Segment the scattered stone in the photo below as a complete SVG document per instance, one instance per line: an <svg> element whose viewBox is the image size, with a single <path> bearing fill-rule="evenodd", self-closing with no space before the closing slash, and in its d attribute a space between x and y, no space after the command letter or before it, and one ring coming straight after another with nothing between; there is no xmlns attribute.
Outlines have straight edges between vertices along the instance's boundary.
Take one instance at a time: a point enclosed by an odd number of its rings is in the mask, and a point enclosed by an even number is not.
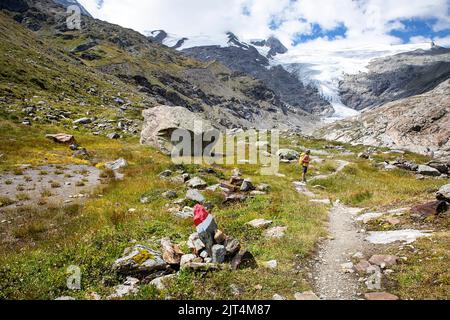
<svg viewBox="0 0 450 320"><path fill-rule="evenodd" d="M119 170L127 166L128 166L128 162L125 159L121 158L119 159L105 164L105 167L108 169L115 171Z"/></svg>
<svg viewBox="0 0 450 320"><path fill-rule="evenodd" d="M270 220L258 219L256 219L246 223L250 226L256 228L265 228L269 226L274 222Z"/></svg>
<svg viewBox="0 0 450 320"><path fill-rule="evenodd" d="M168 190L170 191L167 191L163 193L162 192L162 197L166 199L176 199L178 196L176 192L172 190Z"/></svg>
<svg viewBox="0 0 450 320"><path fill-rule="evenodd" d="M57 134L49 134L45 136L47 139L51 139L52 140L56 143L58 143L72 145L76 143L75 140L74 136L72 135L61 133Z"/></svg>
<svg viewBox="0 0 450 320"><path fill-rule="evenodd" d="M240 190L242 192L248 192L253 190L256 188L253 185L251 180L249 179L245 179L242 184Z"/></svg>
<svg viewBox="0 0 450 320"><path fill-rule="evenodd" d="M108 138L112 140L116 140L121 138L121 136L117 133L111 133L107 135L107 139Z"/></svg>
<svg viewBox="0 0 450 320"><path fill-rule="evenodd" d="M73 157L76 158L81 159L88 160L90 156L88 152L85 148L80 148L82 149L77 150L73 153Z"/></svg>
<svg viewBox="0 0 450 320"><path fill-rule="evenodd" d="M162 239L161 240L161 245L163 253L162 257L167 264L174 265L179 265L181 261L181 258L184 254L177 245L173 245L170 240L169 238L164 238Z"/></svg>
<svg viewBox="0 0 450 320"><path fill-rule="evenodd" d="M161 291L166 289L167 283L171 281L170 280L178 276L175 274L171 274L173 275L168 275L160 277L157 278L151 281L150 284L151 285L155 286L156 288L157 289Z"/></svg>
<svg viewBox="0 0 450 320"><path fill-rule="evenodd" d="M226 239L226 235L220 230L217 230L215 234L214 239L215 243L220 244L221 244L225 243Z"/></svg>
<svg viewBox="0 0 450 320"><path fill-rule="evenodd" d="M195 254L187 254L182 256L180 262L180 266L182 267L194 261L197 257Z"/></svg>
<svg viewBox="0 0 450 320"><path fill-rule="evenodd" d="M357 252L351 257L355 259L361 260L365 258L365 255L361 252Z"/></svg>
<svg viewBox="0 0 450 320"><path fill-rule="evenodd" d="M440 173L445 174L449 174L450 172L450 163L443 162L441 161L433 160L426 164L429 166L439 171Z"/></svg>
<svg viewBox="0 0 450 320"><path fill-rule="evenodd" d="M449 204L445 201L441 201L437 200L439 201L435 201L420 205L415 206L411 209L411 213L417 217L423 219L424 219L431 216L437 216L445 212L449 209Z"/></svg>
<svg viewBox="0 0 450 320"><path fill-rule="evenodd" d="M374 292L372 293L366 293L365 295L365 299L368 300L374 301L381 300L391 300L395 301L400 299L396 296L392 294L384 292Z"/></svg>
<svg viewBox="0 0 450 320"><path fill-rule="evenodd" d="M254 190L256 191L251 191L250 194L250 196L254 196L252 197L258 196L262 196L267 194L267 193L262 191L258 191Z"/></svg>
<svg viewBox="0 0 450 320"><path fill-rule="evenodd" d="M361 215L356 218L356 221L362 222L365 224L366 224L383 216L386 213L378 212L369 212Z"/></svg>
<svg viewBox="0 0 450 320"><path fill-rule="evenodd" d="M81 125L79 124L83 125L92 123L92 119L90 118L84 117L86 118L81 118L74 121L73 122L74 125Z"/></svg>
<svg viewBox="0 0 450 320"><path fill-rule="evenodd" d="M193 208L189 207L184 207L181 211L177 211L173 213L176 216L182 219L186 219L193 218L194 216L193 212Z"/></svg>
<svg viewBox="0 0 450 320"><path fill-rule="evenodd" d="M193 178L187 182L187 186L190 188L195 189L203 189L207 187L207 183L203 180L197 177L195 177Z"/></svg>
<svg viewBox="0 0 450 320"><path fill-rule="evenodd" d="M203 203L207 200L205 198L198 190L194 189L189 189L186 194L186 199L199 203Z"/></svg>
<svg viewBox="0 0 450 320"><path fill-rule="evenodd" d="M225 245L227 257L231 257L238 253L241 247L241 246L238 240L236 239L230 239L230 238L226 240Z"/></svg>
<svg viewBox="0 0 450 320"><path fill-rule="evenodd" d="M272 300L276 300L281 301L287 300L286 298L278 294L275 294L272 299Z"/></svg>
<svg viewBox="0 0 450 320"><path fill-rule="evenodd" d="M109 296L108 299L117 299L122 298L126 296L128 296L132 294L137 294L139 290L138 285L139 281L140 280L132 277L127 277L127 278L124 284L114 287L115 293Z"/></svg>
<svg viewBox="0 0 450 320"><path fill-rule="evenodd" d="M358 158L365 159L370 159L370 153L366 152L363 152L358 154Z"/></svg>
<svg viewBox="0 0 450 320"><path fill-rule="evenodd" d="M444 201L448 201L446 202L450 203L450 184L449 184L442 186L436 194L436 196L437 200Z"/></svg>
<svg viewBox="0 0 450 320"><path fill-rule="evenodd" d="M166 170L162 172L159 175L160 178L166 178L172 176L173 172L170 170Z"/></svg>
<svg viewBox="0 0 450 320"><path fill-rule="evenodd" d="M227 195L224 202L227 203L242 202L246 201L247 198L248 197L242 194L233 193L228 195Z"/></svg>
<svg viewBox="0 0 450 320"><path fill-rule="evenodd" d="M361 274L366 274L368 269L372 266L371 265L367 260L361 260L358 264L354 265L356 266L354 267L357 272Z"/></svg>
<svg viewBox="0 0 450 320"><path fill-rule="evenodd" d="M314 292L310 291L308 291L301 293L297 293L294 295L295 299L295 300L300 301L311 301L320 300L316 294Z"/></svg>
<svg viewBox="0 0 450 320"><path fill-rule="evenodd" d="M389 255L373 255L369 260L370 263L374 265L376 265L382 268L383 269L387 267L390 267L396 264L399 259L397 256Z"/></svg>
<svg viewBox="0 0 450 320"><path fill-rule="evenodd" d="M217 245L217 244L212 246L212 250L211 255L213 264L214 263L222 263L225 261L226 251L225 247L222 245Z"/></svg>
<svg viewBox="0 0 450 320"><path fill-rule="evenodd" d="M272 260L270 261L269 261L264 264L266 268L274 270L275 269L278 267L278 262L276 260Z"/></svg>
<svg viewBox="0 0 450 320"><path fill-rule="evenodd" d="M187 244L190 249L194 250L195 253L199 253L201 250L205 249L205 244L201 241L198 233L194 233L192 234L191 234L188 240Z"/></svg>
<svg viewBox="0 0 450 320"><path fill-rule="evenodd" d="M72 297L68 296L61 296L63 297L59 297L54 300L56 301L75 301L76 299Z"/></svg>
<svg viewBox="0 0 450 320"><path fill-rule="evenodd" d="M275 227L270 229L265 232L265 237L267 238L271 238L280 239L284 237L286 232L288 228L286 227Z"/></svg>
<svg viewBox="0 0 450 320"><path fill-rule="evenodd" d="M190 271L199 272L205 272L216 271L220 269L218 265L214 263L205 263L195 262L191 262L184 265L183 264L183 269L192 270Z"/></svg>
<svg viewBox="0 0 450 320"><path fill-rule="evenodd" d="M351 262L347 263L341 264L341 267L344 273L353 273L354 271L354 264Z"/></svg>
<svg viewBox="0 0 450 320"><path fill-rule="evenodd" d="M432 167L425 165L419 165L417 172L422 175L427 176L432 176L436 177L441 175L440 171Z"/></svg>
<svg viewBox="0 0 450 320"><path fill-rule="evenodd" d="M238 176L232 176L230 180L230 184L234 187L235 186L241 186L244 181L245 180Z"/></svg>
<svg viewBox="0 0 450 320"><path fill-rule="evenodd" d="M128 275L147 275L157 271L166 269L167 265L163 259L160 253L153 250L145 246L141 245L137 245L132 248L125 251L123 257L115 261L113 265L113 271L123 274Z"/></svg>
<svg viewBox="0 0 450 320"><path fill-rule="evenodd" d="M266 184L262 183L264 184L260 184L256 186L256 190L259 191L264 192L268 192L270 189L270 185Z"/></svg>

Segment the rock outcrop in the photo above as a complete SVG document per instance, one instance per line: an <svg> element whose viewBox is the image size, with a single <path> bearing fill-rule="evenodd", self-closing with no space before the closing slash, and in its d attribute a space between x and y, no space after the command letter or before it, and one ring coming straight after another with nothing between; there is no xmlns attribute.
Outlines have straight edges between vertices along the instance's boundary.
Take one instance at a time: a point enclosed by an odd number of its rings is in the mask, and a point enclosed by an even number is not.
<svg viewBox="0 0 450 320"><path fill-rule="evenodd" d="M436 88L426 93L386 104L375 109L367 111L356 117L338 122L318 130L318 135L327 139L341 142L389 147L394 149L401 148L424 154L429 154L433 152L436 158L447 158L450 154L450 80L446 80Z"/></svg>
<svg viewBox="0 0 450 320"><path fill-rule="evenodd" d="M435 46L430 50L418 50L378 59L374 60L369 64L367 73L361 73L354 75L347 75L340 83L340 93L342 101L346 106L358 110L381 105L401 99L425 93L435 88L444 81L450 78L450 49Z"/></svg>

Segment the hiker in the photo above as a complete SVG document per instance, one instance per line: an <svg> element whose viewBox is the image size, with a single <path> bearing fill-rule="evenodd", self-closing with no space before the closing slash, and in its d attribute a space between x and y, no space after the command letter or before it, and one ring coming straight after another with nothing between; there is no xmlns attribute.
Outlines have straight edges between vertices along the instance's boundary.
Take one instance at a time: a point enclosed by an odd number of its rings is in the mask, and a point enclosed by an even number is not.
<svg viewBox="0 0 450 320"><path fill-rule="evenodd" d="M299 161L302 168L302 180L305 184L307 181L306 177L308 170L311 159L310 155L312 151L308 150L302 154Z"/></svg>

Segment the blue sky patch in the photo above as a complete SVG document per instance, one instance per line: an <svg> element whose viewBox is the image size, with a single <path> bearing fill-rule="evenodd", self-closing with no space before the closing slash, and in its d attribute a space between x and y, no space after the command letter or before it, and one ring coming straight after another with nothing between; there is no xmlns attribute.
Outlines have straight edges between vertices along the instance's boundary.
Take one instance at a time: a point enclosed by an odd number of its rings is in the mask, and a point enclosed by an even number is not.
<svg viewBox="0 0 450 320"><path fill-rule="evenodd" d="M333 40L339 37L345 37L347 29L343 23L334 29L330 30L325 30L321 28L319 24L312 24L312 29L311 33L307 34L303 34L299 33L294 37L293 42L293 46L312 40L323 37L327 37L329 40Z"/></svg>
<svg viewBox="0 0 450 320"><path fill-rule="evenodd" d="M438 32L433 31L433 26L438 20L434 18L432 19L414 19L400 20L399 22L404 25L404 29L398 29L390 31L390 35L394 36L401 39L403 43L408 43L412 37L421 36L427 38L433 39L438 38L445 37L450 35L450 29L443 30Z"/></svg>

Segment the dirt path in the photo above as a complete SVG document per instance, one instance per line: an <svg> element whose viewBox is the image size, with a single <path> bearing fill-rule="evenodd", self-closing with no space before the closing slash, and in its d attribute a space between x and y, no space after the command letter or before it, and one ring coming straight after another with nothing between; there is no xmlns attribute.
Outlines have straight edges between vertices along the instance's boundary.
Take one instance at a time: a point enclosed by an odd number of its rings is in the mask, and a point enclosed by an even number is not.
<svg viewBox="0 0 450 320"><path fill-rule="evenodd" d="M357 208L350 208L340 204L335 204L330 211L329 225L330 239L321 244L316 262L313 267L314 283L314 288L316 293L321 299L336 300L352 300L361 298L361 286L356 275L351 273L346 273L342 265L351 262L351 257L357 252L363 251L367 244L364 240L364 238L358 231L358 227L354 220L354 216L362 210Z"/></svg>
<svg viewBox="0 0 450 320"><path fill-rule="evenodd" d="M347 263L351 263L351 258L355 253L363 251L369 245L364 240L364 236L358 233L358 226L355 222L355 216L363 210L361 209L348 207L339 203L335 203L330 211L328 229L331 237L319 246L319 252L313 267L313 284L314 290L318 297L322 299L333 300L353 300L362 298L362 285L358 280L358 276L353 273L346 272L342 265ZM294 186L299 193L312 198L317 197L314 193L308 190L307 185L301 182L293 182ZM310 180L324 179L337 174L350 164L350 162L338 160L338 167L334 173L326 175L316 176Z"/></svg>

